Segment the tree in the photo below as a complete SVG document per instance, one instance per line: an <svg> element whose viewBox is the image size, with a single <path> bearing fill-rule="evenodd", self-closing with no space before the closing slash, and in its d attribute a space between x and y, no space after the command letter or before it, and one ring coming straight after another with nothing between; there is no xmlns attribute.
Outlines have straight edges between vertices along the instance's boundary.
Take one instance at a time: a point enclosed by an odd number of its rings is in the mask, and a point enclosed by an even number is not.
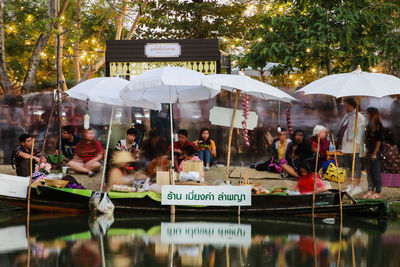
<svg viewBox="0 0 400 267"><path fill-rule="evenodd" d="M395 1L361 0L357 1L330 1L274 1L277 5L266 13L258 17L258 27L252 30L249 36L251 40L258 41L251 47L251 51L241 58L241 66L251 66L255 68L264 68L263 62L277 62L282 63L283 68L277 69L275 74L280 76L284 70L298 68L303 72L317 69L322 70L327 74L348 71L360 64L364 70L386 60L391 60L400 47L398 32L394 34L399 27L398 22L399 3Z"/></svg>

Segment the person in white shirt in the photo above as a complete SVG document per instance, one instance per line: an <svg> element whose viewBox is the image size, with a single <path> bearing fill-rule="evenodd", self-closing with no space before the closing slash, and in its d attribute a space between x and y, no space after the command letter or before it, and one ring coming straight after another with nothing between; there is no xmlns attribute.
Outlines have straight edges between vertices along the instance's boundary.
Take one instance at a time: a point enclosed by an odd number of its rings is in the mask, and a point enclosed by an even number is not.
<svg viewBox="0 0 400 267"><path fill-rule="evenodd" d="M337 146L338 150L344 153L344 166L346 167L349 178L349 184L345 191L353 195L358 194L362 192L360 185L361 177L361 166L360 155L362 158L363 152L363 141L365 133L366 122L366 118L358 111L358 121L356 141L356 151L354 173L354 177L350 177L351 175L353 157L354 137L354 133L356 114L356 101L352 98L345 98L344 101L344 107L346 114L340 123L338 129ZM353 179L355 179L355 184L351 193Z"/></svg>

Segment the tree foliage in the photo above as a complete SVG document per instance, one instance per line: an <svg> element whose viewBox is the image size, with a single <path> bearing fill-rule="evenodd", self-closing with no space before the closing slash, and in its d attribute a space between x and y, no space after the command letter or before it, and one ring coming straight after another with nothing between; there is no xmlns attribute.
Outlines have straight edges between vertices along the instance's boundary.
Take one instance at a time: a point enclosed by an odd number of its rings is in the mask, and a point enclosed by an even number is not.
<svg viewBox="0 0 400 267"><path fill-rule="evenodd" d="M400 50L399 21L400 2L396 1L362 0L356 1L348 1L323 0L319 1L273 1L276 5L267 12L258 16L258 25L249 33L249 38L257 42L251 48L250 52L243 56L240 62L242 67L251 66L256 69L264 67L267 62L277 62L282 63L283 68L277 70L275 74L282 75L283 70L298 68L303 72L318 69L327 74L350 71L360 64L366 70L383 62L390 62L393 71L399 71L398 51Z"/></svg>

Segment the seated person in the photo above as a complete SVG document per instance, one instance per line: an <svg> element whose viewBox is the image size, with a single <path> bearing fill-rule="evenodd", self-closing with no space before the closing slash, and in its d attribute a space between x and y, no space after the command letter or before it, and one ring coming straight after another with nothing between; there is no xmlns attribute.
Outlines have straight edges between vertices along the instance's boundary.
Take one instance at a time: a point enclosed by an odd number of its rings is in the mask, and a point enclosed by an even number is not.
<svg viewBox="0 0 400 267"><path fill-rule="evenodd" d="M133 185L134 176L130 174L132 173L132 168L129 164L135 161L135 160L130 152L124 151L118 151L113 154L112 166L109 172L107 186L107 192L111 189L113 185Z"/></svg>
<svg viewBox="0 0 400 267"><path fill-rule="evenodd" d="M184 158L183 151L184 148L190 146L194 148L196 153L197 151L194 144L188 141L188 131L184 129L180 129L178 132L178 141L174 142L174 148L175 160L177 163L178 166ZM171 151L171 146L169 146L169 151Z"/></svg>
<svg viewBox="0 0 400 267"><path fill-rule="evenodd" d="M137 143L136 142L137 131L135 128L132 128L128 129L126 134L126 138L118 141L115 147L115 150L119 151L123 151L130 152L134 158L136 158L138 151L139 148Z"/></svg>
<svg viewBox="0 0 400 267"><path fill-rule="evenodd" d="M19 138L20 145L18 145L15 151L15 156L16 170L17 176L21 176L25 177L30 176L30 161L32 146L32 137L28 134L22 134ZM36 162L37 163L46 162L45 158L41 156L40 152L38 148L34 147L33 150L33 154L32 167L34 172Z"/></svg>
<svg viewBox="0 0 400 267"><path fill-rule="evenodd" d="M159 133L156 129L152 129L149 133L149 137L145 140L142 143L140 154L143 158L145 162L145 165L148 166L152 160L156 158L159 154L160 149L164 150L165 147L168 147L166 142L165 139L161 138L160 134Z"/></svg>
<svg viewBox="0 0 400 267"><path fill-rule="evenodd" d="M273 142L272 145L272 155L270 159L263 163L255 165L251 165L252 168L254 168L259 171L266 171L273 172L282 173L282 165L287 163L285 156L287 152L289 144L293 142L291 140L287 138L287 133L286 129L282 128L280 132L278 134L278 139Z"/></svg>
<svg viewBox="0 0 400 267"><path fill-rule="evenodd" d="M69 161L67 165L73 170L80 173L88 173L89 177L93 177L96 172L100 170L101 164L100 162L103 158L103 149L99 141L95 140L95 132L91 129L87 129L83 131L82 140L78 143L75 149L73 159Z"/></svg>
<svg viewBox="0 0 400 267"><path fill-rule="evenodd" d="M156 175L157 171L169 171L169 166L170 162L169 158L166 154L165 151L160 151L160 152L156 154L156 156L150 163L147 168L145 172L148 177L153 177Z"/></svg>
<svg viewBox="0 0 400 267"><path fill-rule="evenodd" d="M384 129L383 139L384 139L382 144L381 155L384 160L381 160L382 165L381 169L383 174L384 173L400 173L400 157L399 150L395 142L393 134L389 129Z"/></svg>
<svg viewBox="0 0 400 267"><path fill-rule="evenodd" d="M298 173L299 179L296 188L301 194L312 194L314 190L314 177L316 177L317 178L316 183L316 189L315 191L317 194L326 191L330 189L330 186L329 186L324 183L323 182L318 175L311 171L310 170L312 167L304 160L302 159L298 161Z"/></svg>
<svg viewBox="0 0 400 267"><path fill-rule="evenodd" d="M187 146L183 148L183 159L180 164L179 167L179 171L181 172L183 168L183 165L185 161L194 160L200 160L200 159L196 154L197 151L196 151L195 147L191 146Z"/></svg>
<svg viewBox="0 0 400 267"><path fill-rule="evenodd" d="M81 139L81 137L74 135L74 130L72 126L64 126L62 132L61 148L64 156L64 160L67 162L71 160L72 159L74 155L74 151L77 145ZM56 154L58 155L58 150L56 150Z"/></svg>
<svg viewBox="0 0 400 267"><path fill-rule="evenodd" d="M294 141L288 145L286 156L287 163L282 164L283 176L287 174L295 178L299 178L298 172L298 165L300 160L312 161L313 157L312 149L310 144L305 141L304 132L303 130L296 130L294 133Z"/></svg>
<svg viewBox="0 0 400 267"><path fill-rule="evenodd" d="M313 132L313 136L309 139L308 143L311 144L314 155L318 154L317 153L318 147L318 136L320 139L319 158L318 157L319 166L321 166L322 162L328 160L327 153L329 149L329 143L327 139L328 130L325 126L318 125L314 127Z"/></svg>
<svg viewBox="0 0 400 267"><path fill-rule="evenodd" d="M210 137L210 133L208 128L202 128L200 132L200 135L198 139L194 143L198 151L199 158L203 161L206 170L210 170L209 169L213 162L213 158L217 157L216 156L216 147L215 143Z"/></svg>

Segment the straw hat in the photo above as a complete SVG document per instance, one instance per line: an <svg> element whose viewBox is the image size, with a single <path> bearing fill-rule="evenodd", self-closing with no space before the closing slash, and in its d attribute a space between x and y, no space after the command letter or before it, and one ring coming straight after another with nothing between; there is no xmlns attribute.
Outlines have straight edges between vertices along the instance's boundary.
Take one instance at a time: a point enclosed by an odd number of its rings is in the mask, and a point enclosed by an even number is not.
<svg viewBox="0 0 400 267"><path fill-rule="evenodd" d="M112 162L113 164L118 165L131 162L134 162L135 160L131 154L130 152L124 151L120 151L115 153L114 154Z"/></svg>

